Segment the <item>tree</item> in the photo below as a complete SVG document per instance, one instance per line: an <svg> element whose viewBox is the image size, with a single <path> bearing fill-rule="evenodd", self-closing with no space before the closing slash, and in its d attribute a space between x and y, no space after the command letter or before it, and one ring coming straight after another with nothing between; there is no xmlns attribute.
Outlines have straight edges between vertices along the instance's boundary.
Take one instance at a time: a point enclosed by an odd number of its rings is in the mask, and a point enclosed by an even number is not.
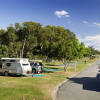
<svg viewBox="0 0 100 100"><path fill-rule="evenodd" d="M8 55L8 50L7 46L3 45L0 45L0 59L3 57L7 57Z"/></svg>
<svg viewBox="0 0 100 100"><path fill-rule="evenodd" d="M21 52L20 53L20 57L21 57L25 56L24 51L27 55L27 51L28 53L30 51L32 55L32 51L33 49L37 44L37 37L36 37L38 33L40 28L41 28L41 25L39 23L29 22L25 22L24 21L23 26L21 33L21 36L19 36L20 38L20 40L22 44ZM26 50L26 51L25 52L25 50Z"/></svg>
<svg viewBox="0 0 100 100"><path fill-rule="evenodd" d="M77 48L79 47L75 47L77 46L73 44L77 43L78 43L78 42L74 33L69 30L59 27L60 30L59 31L61 32L58 37L59 39L58 43L57 41L58 44L57 49L59 49L55 52L57 52L56 56L57 54L57 59L63 60L62 61L64 65L64 70L65 72L68 66L70 61L76 59L76 58L78 55L77 51L78 53Z"/></svg>
<svg viewBox="0 0 100 100"><path fill-rule="evenodd" d="M79 43L78 39L77 38L74 33L69 30L70 29L65 29L64 27L58 26L54 26L48 25L44 27L39 23L33 22L25 22L21 24L17 23L16 22L14 26L10 25L7 29L7 30L0 29L0 46L2 43L1 49L0 49L2 53L2 56L5 56L5 54L2 50L3 50L8 53L7 54L6 56L11 57L27 57L31 59L40 58L42 58L41 57L46 59L46 62L49 58L50 60L55 59L62 60L64 64L65 67L63 68L66 70L68 66L68 64L71 60L75 60L80 59L84 57L90 57L93 55L95 55L100 54L100 52L92 47L85 47L84 43Z"/></svg>
<svg viewBox="0 0 100 100"><path fill-rule="evenodd" d="M85 52L85 46L83 42L81 42L79 46L79 59L83 58L85 54L86 50Z"/></svg>

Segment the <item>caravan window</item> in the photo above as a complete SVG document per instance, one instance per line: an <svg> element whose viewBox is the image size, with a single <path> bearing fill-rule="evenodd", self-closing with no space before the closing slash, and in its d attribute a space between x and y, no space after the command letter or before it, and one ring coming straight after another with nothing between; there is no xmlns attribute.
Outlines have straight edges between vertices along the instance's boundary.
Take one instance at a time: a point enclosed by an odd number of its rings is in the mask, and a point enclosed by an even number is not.
<svg viewBox="0 0 100 100"><path fill-rule="evenodd" d="M10 60L10 62L15 62L17 60Z"/></svg>
<svg viewBox="0 0 100 100"><path fill-rule="evenodd" d="M8 68L9 67L11 66L11 63L8 63L6 64Z"/></svg>
<svg viewBox="0 0 100 100"><path fill-rule="evenodd" d="M34 66L38 66L39 64L40 63L36 62L35 61Z"/></svg>
<svg viewBox="0 0 100 100"><path fill-rule="evenodd" d="M42 66L42 63L39 63L40 66Z"/></svg>
<svg viewBox="0 0 100 100"><path fill-rule="evenodd" d="M29 64L23 64L23 66L27 66Z"/></svg>
<svg viewBox="0 0 100 100"><path fill-rule="evenodd" d="M0 61L0 68L2 68L2 63Z"/></svg>
<svg viewBox="0 0 100 100"><path fill-rule="evenodd" d="M31 67L34 63L32 63L34 62L30 63Z"/></svg>
<svg viewBox="0 0 100 100"><path fill-rule="evenodd" d="M2 60L2 62L5 62L7 60Z"/></svg>

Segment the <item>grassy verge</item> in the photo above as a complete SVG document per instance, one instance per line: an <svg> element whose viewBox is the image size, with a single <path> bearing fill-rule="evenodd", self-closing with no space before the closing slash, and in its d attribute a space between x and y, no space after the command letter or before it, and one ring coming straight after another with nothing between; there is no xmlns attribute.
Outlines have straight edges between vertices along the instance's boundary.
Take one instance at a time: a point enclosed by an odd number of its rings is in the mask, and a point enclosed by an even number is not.
<svg viewBox="0 0 100 100"><path fill-rule="evenodd" d="M63 70L63 66L53 65L52 67L50 64L45 65L45 67L52 68L57 68L62 70L63 71L51 72L46 72L42 74L46 74L45 75L44 77L8 77L0 76L0 99L3 100L33 100L33 98L37 98L37 100L52 100L51 95L51 93L55 86L66 79L66 77L71 77L85 68L97 60L95 59L90 61L89 61L85 64L86 63L82 62L79 64L77 64L77 66L76 73L73 66L70 66L67 71L68 72L64 72ZM22 97L23 95L25 99L21 99Z"/></svg>

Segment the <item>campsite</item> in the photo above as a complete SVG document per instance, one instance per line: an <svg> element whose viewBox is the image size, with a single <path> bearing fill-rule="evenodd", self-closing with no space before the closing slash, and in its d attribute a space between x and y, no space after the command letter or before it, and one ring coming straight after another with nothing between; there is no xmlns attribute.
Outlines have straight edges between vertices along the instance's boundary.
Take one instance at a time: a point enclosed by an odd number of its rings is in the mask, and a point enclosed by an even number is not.
<svg viewBox="0 0 100 100"><path fill-rule="evenodd" d="M100 100L100 41L100 15L99 11L100 7L100 0L0 0L0 100Z"/></svg>
<svg viewBox="0 0 100 100"><path fill-rule="evenodd" d="M91 65L91 63L95 62L97 60L95 59L91 60L87 60L89 61L85 64L84 62L77 63L77 69L75 73L75 69L73 65L73 64L71 64L72 66L69 67L67 72L64 72L64 68L62 64L58 62L54 63L56 62L48 63L44 63L44 66L46 70L42 73L38 74L33 74L36 76L27 76L29 77L21 76L12 76L14 75L6 76L0 76L0 98L2 98L2 100L5 100L7 97L7 100L34 100L32 99L36 98L36 100L52 100L52 93L56 86L58 84L63 81L68 77L71 77L80 71L87 67Z"/></svg>

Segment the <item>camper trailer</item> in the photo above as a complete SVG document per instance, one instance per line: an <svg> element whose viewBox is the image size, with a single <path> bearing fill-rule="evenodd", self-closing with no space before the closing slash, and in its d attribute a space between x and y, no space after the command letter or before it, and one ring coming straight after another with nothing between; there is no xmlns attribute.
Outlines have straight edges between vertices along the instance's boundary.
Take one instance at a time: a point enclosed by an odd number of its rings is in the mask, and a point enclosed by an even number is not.
<svg viewBox="0 0 100 100"><path fill-rule="evenodd" d="M0 73L3 73L6 77L8 74L21 75L27 75L32 73L32 69L30 65L29 60L26 58L2 58L0 64Z"/></svg>

